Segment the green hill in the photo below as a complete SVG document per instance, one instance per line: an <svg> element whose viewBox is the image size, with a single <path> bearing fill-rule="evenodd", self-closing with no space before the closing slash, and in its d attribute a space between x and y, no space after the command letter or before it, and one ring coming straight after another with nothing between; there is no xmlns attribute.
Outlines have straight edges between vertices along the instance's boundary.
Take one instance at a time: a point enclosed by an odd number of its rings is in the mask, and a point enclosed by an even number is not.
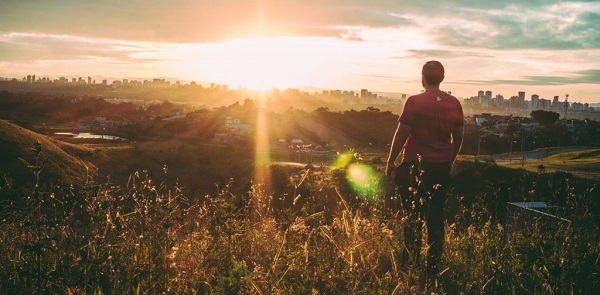
<svg viewBox="0 0 600 295"><path fill-rule="evenodd" d="M89 154L91 151L86 148L62 142L34 132L0 119L0 187L20 187L30 185L35 182L34 171L37 169L33 166L44 167L39 174L40 186L58 182L69 184L75 184L85 182L86 176L95 170L95 166L80 159L77 155Z"/></svg>
<svg viewBox="0 0 600 295"><path fill-rule="evenodd" d="M585 150L567 151L549 155L538 160L531 160L524 163L519 162L507 163L500 163L504 166L514 168L521 168L531 172L544 172L548 173L559 172L566 172L580 177L600 180L600 149L589 149Z"/></svg>

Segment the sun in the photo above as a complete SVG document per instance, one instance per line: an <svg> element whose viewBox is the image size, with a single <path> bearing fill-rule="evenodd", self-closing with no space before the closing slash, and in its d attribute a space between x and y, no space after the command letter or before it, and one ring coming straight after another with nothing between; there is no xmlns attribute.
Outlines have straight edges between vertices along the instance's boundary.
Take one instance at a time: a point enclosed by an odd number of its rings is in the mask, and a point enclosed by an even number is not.
<svg viewBox="0 0 600 295"><path fill-rule="evenodd" d="M231 87L240 87L252 90L264 91L276 88L283 89L297 86L321 84L328 79L328 76L334 68L333 48L330 52L322 50L328 44L323 44L324 40L316 38L284 37L261 37L259 38L246 38L215 44L208 50L204 48L202 57L189 61L196 66L190 69L194 71L196 76L210 76L211 80L227 84Z"/></svg>
<svg viewBox="0 0 600 295"><path fill-rule="evenodd" d="M283 88L290 87L304 79L298 73L306 73L311 72L312 57L303 48L305 44L300 44L293 39L281 38L252 38L234 41L232 45L232 51L228 55L232 58L229 65L232 69L230 80L236 80L246 88L257 90L267 90L273 88Z"/></svg>

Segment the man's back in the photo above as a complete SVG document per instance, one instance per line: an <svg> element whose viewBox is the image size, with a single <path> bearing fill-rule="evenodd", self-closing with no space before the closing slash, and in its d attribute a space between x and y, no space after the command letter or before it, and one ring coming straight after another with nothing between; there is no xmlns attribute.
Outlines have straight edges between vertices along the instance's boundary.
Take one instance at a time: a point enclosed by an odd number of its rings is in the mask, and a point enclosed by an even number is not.
<svg viewBox="0 0 600 295"><path fill-rule="evenodd" d="M402 209L406 219L403 236L406 247L402 252L403 257L417 259L421 254L422 226L424 219L427 226L427 243L429 247L427 254L427 272L433 275L437 274L437 266L442 257L444 240L444 225L443 210L453 162L457 156L462 143L464 122L462 108L458 100L454 97L441 91L439 87L445 76L445 69L439 61L428 61L422 66L421 81L426 92L411 97L407 100L391 145L385 172L388 177L394 176L394 180L398 187L399 198L392 198L387 202L392 210ZM404 151L402 162L397 167L395 162L403 147ZM420 154L422 161L417 163Z"/></svg>
<svg viewBox="0 0 600 295"><path fill-rule="evenodd" d="M428 90L420 94L409 97L406 103L402 114L399 120L401 123L411 126L411 130L410 135L404 146L405 150L402 161L417 161L417 154L421 155L422 159L431 162L445 162L452 161L452 154L453 150L452 139L452 133L455 128L464 124L463 113L460 103L456 98L440 90Z"/></svg>

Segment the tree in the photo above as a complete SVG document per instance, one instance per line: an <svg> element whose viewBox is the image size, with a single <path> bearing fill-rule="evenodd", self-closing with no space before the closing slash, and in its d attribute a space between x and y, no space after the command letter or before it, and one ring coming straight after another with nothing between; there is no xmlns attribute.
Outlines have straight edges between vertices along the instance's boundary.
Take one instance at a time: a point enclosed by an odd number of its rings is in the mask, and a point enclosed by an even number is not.
<svg viewBox="0 0 600 295"><path fill-rule="evenodd" d="M246 98L244 101L243 107L245 111L251 111L255 109L256 107L256 106L253 100L249 98Z"/></svg>
<svg viewBox="0 0 600 295"><path fill-rule="evenodd" d="M370 106L366 108L366 111L373 112L380 112L380 109L376 108L372 106Z"/></svg>
<svg viewBox="0 0 600 295"><path fill-rule="evenodd" d="M504 132L504 134L513 136L516 133L521 131L522 130L520 125L516 124L512 122L507 126L507 127Z"/></svg>
<svg viewBox="0 0 600 295"><path fill-rule="evenodd" d="M553 124L557 121L559 120L560 114L552 111L540 110L536 110L531 112L531 117L540 124L544 126L549 126Z"/></svg>

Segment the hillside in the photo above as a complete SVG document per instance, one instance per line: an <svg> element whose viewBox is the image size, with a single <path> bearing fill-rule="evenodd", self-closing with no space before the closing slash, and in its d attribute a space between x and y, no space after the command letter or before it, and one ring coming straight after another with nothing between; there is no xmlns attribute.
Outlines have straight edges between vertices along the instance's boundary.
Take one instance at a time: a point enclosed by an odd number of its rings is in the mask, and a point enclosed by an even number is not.
<svg viewBox="0 0 600 295"><path fill-rule="evenodd" d="M219 145L198 140L151 140L114 145L99 145L92 148L64 143L0 120L0 194L4 191L4 179L25 184L13 196L29 200L18 204L0 201L0 294L90 294L156 293L183 294L361 294L363 289L378 294L594 294L600 285L599 211L597 181L579 178L564 172L531 172L461 157L454 167L451 186L446 203L446 236L441 273L434 280L427 274L422 252L400 261L405 246L403 234L406 220L389 211L395 186L382 176L382 155L369 153L353 160L354 167L374 174L363 187L376 189L356 190L350 166L333 169L329 166L303 167L279 165L270 167L271 187L250 180L257 165L253 161L255 150L230 144ZM505 203L519 201L543 201L560 209L555 211L569 223L550 223L551 232L535 219L520 221L517 229ZM75 182L84 179L87 167L94 167L96 185L41 192L35 195L27 190L34 179L25 162L36 163L36 158L45 163L41 175L46 184L57 179ZM597 160L597 150L571 155L565 162Z"/></svg>
<svg viewBox="0 0 600 295"><path fill-rule="evenodd" d="M7 185L17 187L34 183L34 166L43 167L39 175L41 185L57 182L72 184L80 183L86 180L86 175L93 173L95 166L80 160L78 156L90 154L91 150L87 148L65 143L31 131L0 119L0 187Z"/></svg>
<svg viewBox="0 0 600 295"><path fill-rule="evenodd" d="M540 157L539 159L529 159L523 163L519 161L509 162L501 162L501 165L512 168L521 168L531 172L542 172L551 173L560 171L570 173L585 178L600 180L600 149L593 149L577 150L571 151L567 148L565 152L561 152Z"/></svg>
<svg viewBox="0 0 600 295"><path fill-rule="evenodd" d="M80 157L84 160L93 163L97 168L98 181L103 182L107 180L113 183L120 184L126 183L131 175L136 172L147 173L158 181L166 181L171 185L178 183L183 186L183 192L194 199L216 191L216 188L226 186L233 178L234 182L231 189L236 191L242 190L246 187L253 170L253 150L230 145L224 146L194 143L193 141L180 140L164 141L153 140L145 142L126 145L96 147L94 152Z"/></svg>

